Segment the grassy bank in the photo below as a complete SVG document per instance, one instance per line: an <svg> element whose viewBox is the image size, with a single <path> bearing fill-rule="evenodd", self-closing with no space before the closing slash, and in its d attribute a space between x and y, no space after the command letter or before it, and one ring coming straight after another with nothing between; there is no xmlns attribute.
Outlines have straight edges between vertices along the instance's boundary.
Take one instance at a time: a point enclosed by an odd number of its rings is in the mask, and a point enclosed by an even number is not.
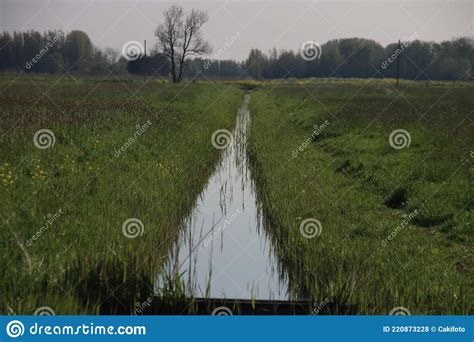
<svg viewBox="0 0 474 342"><path fill-rule="evenodd" d="M473 104L473 88L465 84L453 88L451 84L428 85L424 83L413 84L403 83L399 89L382 81L352 81L336 82L326 81L285 83L261 88L252 96L252 125L249 146L260 197L266 214L268 230L274 242L281 266L288 274L292 291L300 298L311 297L317 301L343 305L355 313L372 313L387 314L392 308L402 306L410 310L412 314L431 313L471 313L474 306L472 253L473 247L472 158L469 153L474 149L473 138L469 133ZM400 140L392 139L393 148L389 140L390 134L399 128L408 132L406 147L399 148Z"/></svg>
<svg viewBox="0 0 474 342"><path fill-rule="evenodd" d="M105 81L40 78L21 78L2 79L0 93L1 132L0 145L0 189L2 225L0 248L3 261L0 266L0 308L3 314L33 314L36 307L47 306L55 310L56 314L85 313L100 313L103 307L112 307L118 303L132 312L136 302L144 302L153 292L153 281L178 233L180 222L192 206L218 161L219 153L211 144L211 133L220 128L232 129L236 112L242 101L242 93L238 88L226 85L185 84L178 86L156 83L124 82L111 78ZM54 133L53 140L38 136L34 144L34 135L41 129L47 129Z"/></svg>

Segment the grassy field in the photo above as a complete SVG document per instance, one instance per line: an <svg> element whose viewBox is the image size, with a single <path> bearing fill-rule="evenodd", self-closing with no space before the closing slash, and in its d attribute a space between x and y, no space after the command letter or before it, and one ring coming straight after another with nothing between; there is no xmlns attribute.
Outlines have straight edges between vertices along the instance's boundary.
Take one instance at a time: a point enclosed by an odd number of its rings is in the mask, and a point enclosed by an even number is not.
<svg viewBox="0 0 474 342"><path fill-rule="evenodd" d="M54 309L56 314L97 313L109 303L119 303L133 311L136 302L144 302L153 292L154 278L178 232L179 223L192 206L216 165L220 154L211 144L211 135L218 128L232 129L243 95L239 88L226 85L185 84L177 86L167 84L132 82L81 80L77 81L36 78L2 79L0 86L1 139L0 146L0 208L2 223L0 246L2 261L0 265L0 309L3 314L32 314L36 307L47 306ZM48 128L54 135L54 145L43 149L37 148L34 142L35 131ZM45 136L37 139L39 146L45 147L51 144ZM123 223L130 218L140 219L127 225L124 234Z"/></svg>
<svg viewBox="0 0 474 342"><path fill-rule="evenodd" d="M474 88L465 84L453 88L450 84L429 85L404 83L397 89L392 83L381 81L327 81L283 83L261 88L253 95L250 151L257 180L259 195L281 266L289 276L291 290L301 298L311 297L320 303L328 302L351 308L352 312L387 314L393 307L404 306L413 314L448 313L466 314L474 309L473 221L472 169ZM392 139L395 148L390 145L390 133L398 129L405 129L406 140Z"/></svg>
<svg viewBox="0 0 474 342"><path fill-rule="evenodd" d="M200 82L175 85L153 81L70 79L7 77L0 79L0 210L2 225L0 240L0 314L32 314L37 307L48 306L58 314L113 312L114 304L133 312L137 302L144 303L153 293L155 279L179 233L180 226L217 165L221 153L211 145L211 136L218 128L232 130L244 93L241 87L252 89L249 153L264 218L282 270L288 275L291 293L297 298L308 298L332 307L340 305L352 313L387 314L392 308L403 306L413 314L451 313L472 314L474 306L473 160L474 140L473 129L474 87L468 84L404 82L397 88L389 81L346 80L259 82Z"/></svg>

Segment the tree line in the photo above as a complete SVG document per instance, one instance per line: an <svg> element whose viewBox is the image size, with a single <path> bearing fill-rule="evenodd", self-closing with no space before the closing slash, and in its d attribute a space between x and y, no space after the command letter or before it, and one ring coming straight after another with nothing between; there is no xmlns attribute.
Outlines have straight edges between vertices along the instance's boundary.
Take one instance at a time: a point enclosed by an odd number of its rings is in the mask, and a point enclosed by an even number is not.
<svg viewBox="0 0 474 342"><path fill-rule="evenodd" d="M108 56L106 51L102 51L94 47L88 35L84 32L76 30L66 33L60 30L49 31L42 34L37 31L30 30L25 32L14 32L11 34L7 32L0 33L0 70L7 71L17 71L45 73L75 72L100 73L107 69L110 65L110 56Z"/></svg>
<svg viewBox="0 0 474 342"><path fill-rule="evenodd" d="M395 78L397 74L397 66L399 62L400 78L423 80L469 80L473 78L474 54L474 42L472 38L463 37L439 43L416 40L400 44L396 42L384 47L372 40L357 38L331 40L320 46L320 56L313 60L305 60L298 51L274 49L266 53L258 49L252 49L245 61L207 59L196 56L181 58L176 77L227 78L244 78L265 79L327 77L356 78ZM163 51L154 50L131 61L124 58L118 51L111 49L102 50L94 46L87 34L76 30L66 33L58 30L42 33L32 30L24 32L0 32L0 71L48 73L72 72L77 73L106 73L110 71L117 73L127 72L140 75L158 75L162 77L169 77L173 76L169 53L161 44ZM209 51L198 35L198 41L192 48Z"/></svg>
<svg viewBox="0 0 474 342"><path fill-rule="evenodd" d="M410 42L392 43L385 47L372 40L357 38L331 40L320 46L320 56L314 60L308 61L302 58L299 52L287 51L278 51L274 49L267 54L258 49L252 49L245 63L245 69L251 77L257 79L327 77L356 78L397 78L397 68L399 68L400 78L414 80L468 80L473 78L474 54L474 39L465 37L439 43L416 40Z"/></svg>

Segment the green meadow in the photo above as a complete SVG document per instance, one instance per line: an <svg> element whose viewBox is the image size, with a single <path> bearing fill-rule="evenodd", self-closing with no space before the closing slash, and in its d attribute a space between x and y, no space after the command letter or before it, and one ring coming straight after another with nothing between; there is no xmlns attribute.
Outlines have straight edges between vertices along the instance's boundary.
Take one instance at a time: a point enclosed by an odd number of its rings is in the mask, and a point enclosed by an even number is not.
<svg viewBox="0 0 474 342"><path fill-rule="evenodd" d="M84 81L21 78L12 82L3 80L0 98L1 126L1 209L2 221L0 281L0 308L4 314L33 314L34 309L45 305L56 310L56 314L97 313L109 302L117 302L133 311L136 301L145 301L153 292L153 279L166 258L170 247L178 235L180 221L191 208L215 167L220 155L210 142L213 131L223 128L231 130L234 124L236 111L243 97L240 88L226 85L185 84L178 86L155 83L83 80ZM41 129L50 129L55 135L55 144L49 148L39 149L34 145L34 133ZM142 222L127 227L124 232L124 221L136 218Z"/></svg>
<svg viewBox="0 0 474 342"><path fill-rule="evenodd" d="M387 314L392 308L403 306L413 314L466 314L474 308L473 277L473 160L472 109L474 104L473 89L470 85L432 84L403 82L398 88L391 81L324 81L282 83L259 90L253 96L250 150L266 220L279 260L289 276L291 290L302 298L311 298L318 302L329 301L348 308L354 313ZM391 133L402 129L406 132L391 140ZM303 221L312 219L316 224L304 226Z"/></svg>
<svg viewBox="0 0 474 342"><path fill-rule="evenodd" d="M155 280L179 234L182 221L191 210L221 158L221 151L211 145L212 134L219 129L232 130L245 93L250 92L251 127L247 150L266 226L281 270L288 278L292 297L330 303L347 308L333 313L387 314L392 308L402 306L417 314L473 314L474 302L473 219L474 136L472 132L474 89L469 83L448 83L402 82L398 87L390 80L330 80L251 82L188 82L178 85L155 81L80 78L76 80L47 77L3 77L0 81L0 212L2 223L0 242L0 310L2 314L31 314L40 306L54 307L56 314L99 314L116 304L131 309L154 294Z"/></svg>

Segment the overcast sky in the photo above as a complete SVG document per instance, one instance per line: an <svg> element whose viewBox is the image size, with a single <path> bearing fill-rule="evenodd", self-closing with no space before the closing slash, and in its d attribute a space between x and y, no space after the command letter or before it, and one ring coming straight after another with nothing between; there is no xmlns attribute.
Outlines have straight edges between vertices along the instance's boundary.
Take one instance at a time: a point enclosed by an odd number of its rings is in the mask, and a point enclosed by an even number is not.
<svg viewBox="0 0 474 342"><path fill-rule="evenodd" d="M215 51L225 46L225 41L238 34L238 38L218 58L232 58L240 60L245 58L252 47L257 47L265 51L272 48L297 50L302 43L309 40L314 40L322 44L328 40L336 38L359 37L374 39L384 45L397 40L415 37L424 40L442 41L461 36L474 36L474 0L434 0L400 1L390 0L374 1L353 0L339 1L267 0L253 0L227 1L221 0L201 1L197 0L177 1L144 0L140 1L124 0L0 0L0 30L7 31L33 29L43 31L50 29L61 29L67 31L78 29L86 32L96 46L120 49L126 41L147 39L148 48L155 44L153 30L162 19L162 10L173 4L178 4L186 8L198 8L208 11L210 19L204 28L204 35L211 43Z"/></svg>

